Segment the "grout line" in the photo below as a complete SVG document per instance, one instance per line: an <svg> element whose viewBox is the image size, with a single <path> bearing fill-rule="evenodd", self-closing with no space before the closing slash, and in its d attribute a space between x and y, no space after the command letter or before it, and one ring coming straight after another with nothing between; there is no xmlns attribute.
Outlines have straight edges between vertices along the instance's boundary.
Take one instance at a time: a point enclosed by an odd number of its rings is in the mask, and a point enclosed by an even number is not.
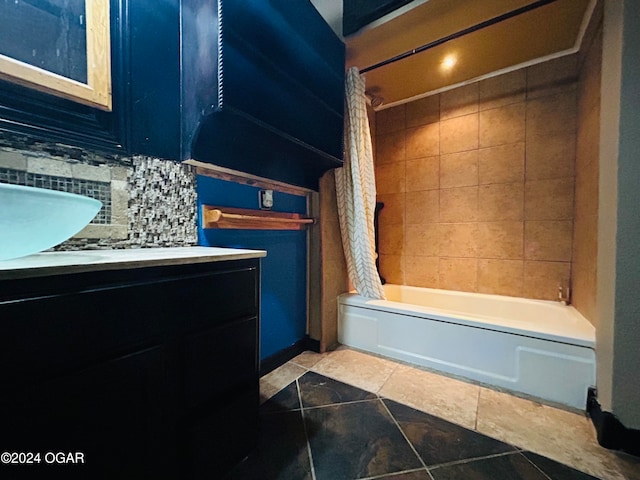
<svg viewBox="0 0 640 480"><path fill-rule="evenodd" d="M520 455L523 457L540 472L544 475L545 478L549 480L554 480L546 474L540 467L525 455L524 456L523 451L519 451Z"/></svg>
<svg viewBox="0 0 640 480"><path fill-rule="evenodd" d="M480 399L482 388L483 387L479 387L478 390L477 403L476 407L476 411L474 427L474 431L478 432L478 422L480 407Z"/></svg>
<svg viewBox="0 0 640 480"><path fill-rule="evenodd" d="M312 410L329 407L339 406L344 405L348 405L362 403L371 402L371 401L379 399L379 398L376 393L376 398L365 399L361 400L357 400L344 402L340 402L323 405L316 406L310 407L304 407L301 409L308 410Z"/></svg>
<svg viewBox="0 0 640 480"><path fill-rule="evenodd" d="M402 435L405 440L408 444L422 465L426 470L432 480L434 479L429 472L427 466L422 458L418 453L414 446L408 438L403 430L385 403L382 399L379 399L380 402Z"/></svg>
<svg viewBox="0 0 640 480"><path fill-rule="evenodd" d="M402 475L405 474L425 471L424 468L413 469L405 470L397 472L392 472L374 476L368 477L359 478L358 480L373 480L390 478L392 476ZM434 478L431 475L430 478ZM428 469L426 471L428 474Z"/></svg>
<svg viewBox="0 0 640 480"><path fill-rule="evenodd" d="M298 398L301 408L300 407L301 416L303 427L306 443L308 456L310 464L310 468L312 477L312 480L316 480L315 470L311 448L308 434L306 426L304 409L301 394L301 390L299 384L298 378L296 378L296 389L298 394Z"/></svg>
<svg viewBox="0 0 640 480"><path fill-rule="evenodd" d="M434 469L452 466L461 464L472 463L477 461L481 461L510 455L521 454L521 451L514 450L512 451L506 452L479 457L474 457L450 462L439 464L429 467L430 469Z"/></svg>

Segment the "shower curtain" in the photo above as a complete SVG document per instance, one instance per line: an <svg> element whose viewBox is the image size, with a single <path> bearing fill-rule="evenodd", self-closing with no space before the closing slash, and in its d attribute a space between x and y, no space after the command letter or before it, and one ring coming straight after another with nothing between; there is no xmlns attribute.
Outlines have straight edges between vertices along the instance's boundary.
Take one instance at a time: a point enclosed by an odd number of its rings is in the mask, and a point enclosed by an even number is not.
<svg viewBox="0 0 640 480"><path fill-rule="evenodd" d="M360 75L356 67L351 67L346 73L345 130L345 150L344 167L335 170L335 175L339 218L342 241L350 281L360 295L374 299L386 299L375 264L376 255L375 250L374 215L376 203L376 193L371 139L367 115L364 78Z"/></svg>

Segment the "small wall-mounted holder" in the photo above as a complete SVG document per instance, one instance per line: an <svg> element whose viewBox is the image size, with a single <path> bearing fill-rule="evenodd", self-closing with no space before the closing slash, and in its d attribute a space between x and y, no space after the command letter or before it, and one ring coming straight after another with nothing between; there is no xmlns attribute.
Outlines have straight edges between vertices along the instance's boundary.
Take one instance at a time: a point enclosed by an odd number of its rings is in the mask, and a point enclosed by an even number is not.
<svg viewBox="0 0 640 480"><path fill-rule="evenodd" d="M299 214L234 208L203 205L202 210L203 228L239 229L270 230L303 230L307 225L315 223L315 219L303 217Z"/></svg>
<svg viewBox="0 0 640 480"><path fill-rule="evenodd" d="M274 202L273 197L273 190L260 190L258 193L259 201L259 205L260 209L266 210L270 210L273 206Z"/></svg>

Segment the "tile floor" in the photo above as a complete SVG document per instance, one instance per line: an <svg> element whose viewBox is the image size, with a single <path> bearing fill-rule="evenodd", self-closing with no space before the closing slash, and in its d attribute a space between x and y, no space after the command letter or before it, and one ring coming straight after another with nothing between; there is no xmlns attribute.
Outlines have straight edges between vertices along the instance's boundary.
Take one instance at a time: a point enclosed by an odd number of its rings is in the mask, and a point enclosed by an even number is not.
<svg viewBox="0 0 640 480"><path fill-rule="evenodd" d="M592 424L585 416L559 409L350 349L341 348L326 354L306 352L262 378L261 436L258 448L229 475L228 479L345 480L360 479L429 480L466 479L585 480L594 478L640 480L640 458L605 450L596 443Z"/></svg>

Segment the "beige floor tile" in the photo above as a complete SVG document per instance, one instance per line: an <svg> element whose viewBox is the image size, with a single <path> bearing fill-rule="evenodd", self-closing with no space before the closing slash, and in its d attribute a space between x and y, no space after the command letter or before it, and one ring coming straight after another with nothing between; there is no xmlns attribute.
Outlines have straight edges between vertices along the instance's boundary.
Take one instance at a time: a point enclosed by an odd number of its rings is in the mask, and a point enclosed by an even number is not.
<svg viewBox="0 0 640 480"><path fill-rule="evenodd" d="M360 388L371 392L376 393L387 380L394 370L398 368L398 364L394 362L345 348L341 348L330 353L323 359L312 367L311 370L318 373L334 379Z"/></svg>
<svg viewBox="0 0 640 480"><path fill-rule="evenodd" d="M290 362L300 366L307 369L311 368L329 354L323 354L310 351L305 351L292 359Z"/></svg>
<svg viewBox="0 0 640 480"><path fill-rule="evenodd" d="M260 399L261 403L267 400L302 375L307 372L307 369L295 364L288 362L264 376L260 380Z"/></svg>
<svg viewBox="0 0 640 480"><path fill-rule="evenodd" d="M484 388L481 388L478 409L477 430L482 433L552 459L605 480L631 479L628 473L637 468L629 457L618 455L599 446L596 441L593 427L588 419L584 416Z"/></svg>
<svg viewBox="0 0 640 480"><path fill-rule="evenodd" d="M378 393L382 396L471 429L475 428L476 415L479 387L471 384L404 365L400 365L391 376Z"/></svg>

